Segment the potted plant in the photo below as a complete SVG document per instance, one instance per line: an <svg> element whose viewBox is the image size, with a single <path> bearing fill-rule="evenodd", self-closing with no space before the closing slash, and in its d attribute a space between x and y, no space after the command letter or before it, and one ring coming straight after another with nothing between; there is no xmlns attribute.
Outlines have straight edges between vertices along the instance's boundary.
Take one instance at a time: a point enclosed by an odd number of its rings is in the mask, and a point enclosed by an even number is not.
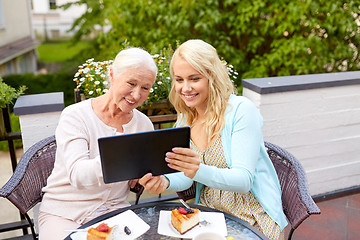
<svg viewBox="0 0 360 240"><path fill-rule="evenodd" d="M0 76L0 137L4 136L7 134L5 129L3 115L3 111L7 111L8 105L12 103L17 98L22 94L23 94L26 89L24 85L17 90L3 82L2 78Z"/></svg>

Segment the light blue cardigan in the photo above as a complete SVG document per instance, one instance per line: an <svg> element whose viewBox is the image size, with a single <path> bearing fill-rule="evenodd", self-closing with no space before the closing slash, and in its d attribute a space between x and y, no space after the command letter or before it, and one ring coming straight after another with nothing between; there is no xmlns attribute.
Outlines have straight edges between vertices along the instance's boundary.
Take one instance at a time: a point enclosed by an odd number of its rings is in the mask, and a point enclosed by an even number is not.
<svg viewBox="0 0 360 240"><path fill-rule="evenodd" d="M262 133L262 118L257 108L251 101L244 97L240 96L231 95L229 99L229 106L225 118L225 126L221 133L221 138L226 160L229 168L222 169L204 164L200 164L199 169L193 179L188 178L181 172L166 175L170 182L168 189L174 191L181 191L187 189L192 185L193 181L197 181L195 203L200 203L200 197L203 186L205 185L213 188L242 193L252 192L263 208L274 221L280 226L281 230L287 225L287 221L282 209L281 194L280 186L276 172L270 159L269 158L264 145Z"/></svg>

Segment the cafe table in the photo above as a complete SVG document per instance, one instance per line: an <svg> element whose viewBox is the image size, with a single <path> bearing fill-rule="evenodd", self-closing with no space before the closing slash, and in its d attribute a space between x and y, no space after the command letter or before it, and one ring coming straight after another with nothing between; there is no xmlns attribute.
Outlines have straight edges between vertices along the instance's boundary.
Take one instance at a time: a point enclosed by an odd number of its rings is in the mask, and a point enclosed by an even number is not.
<svg viewBox="0 0 360 240"><path fill-rule="evenodd" d="M158 232L158 225L160 212L161 210L170 211L174 209L182 206L180 202L148 202L150 203L145 203L131 206L123 208L107 213L98 217L79 227L79 229L83 229L95 224L95 226L100 223L108 219L126 211L131 210L145 222L151 227L142 235L135 239L142 239L146 240L153 239L182 239L178 238L164 235L160 235ZM240 219L227 213L222 213L224 214L227 231L227 236L231 236L235 238L233 239L240 240L252 239L259 240L267 240L268 238L264 235L257 229ZM190 204L189 203L190 207L194 207L199 209L203 212L221 212L201 205ZM72 240L70 233L65 240Z"/></svg>

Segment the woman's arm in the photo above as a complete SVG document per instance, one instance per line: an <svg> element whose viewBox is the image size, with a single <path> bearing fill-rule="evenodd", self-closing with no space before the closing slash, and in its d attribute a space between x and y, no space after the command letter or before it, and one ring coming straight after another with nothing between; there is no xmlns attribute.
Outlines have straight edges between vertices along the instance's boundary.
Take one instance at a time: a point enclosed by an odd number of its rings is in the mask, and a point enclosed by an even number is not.
<svg viewBox="0 0 360 240"><path fill-rule="evenodd" d="M94 158L90 158L90 152L89 147L93 147L90 142L90 137L85 128L85 124L82 119L78 117L76 112L72 112L64 111L59 121L59 124L56 130L57 152L57 161L61 161L67 172L70 184L78 188L85 188L104 184L103 182L100 159L99 155Z"/></svg>
<svg viewBox="0 0 360 240"><path fill-rule="evenodd" d="M184 175L190 179L211 187L219 189L244 193L248 192L252 186L255 170L260 151L260 147L262 140L262 135L261 130L262 122L260 114L252 102L244 99L240 104L233 106L233 111L227 116L226 123L226 130L223 130L224 136L222 140L223 147L229 168L222 169L200 163L199 155L190 149L184 148L174 148L173 152L167 153L167 161L170 167L176 170L183 172L183 175L178 175L170 180L170 188L174 188L178 189L177 184L183 185ZM175 180L174 187L172 185Z"/></svg>
<svg viewBox="0 0 360 240"><path fill-rule="evenodd" d="M230 115L231 119L227 119L226 124L232 124L232 126L231 136L227 136L226 140L222 137L223 143L231 146L226 148L230 154L226 154L224 155L231 158L227 160L230 169L222 169L215 167L201 164L193 180L200 182L207 186L219 189L244 193L249 192L252 186L254 175L260 152L260 147L263 141L262 134L262 119L260 114L254 104L250 100L245 100L234 109L235 113Z"/></svg>

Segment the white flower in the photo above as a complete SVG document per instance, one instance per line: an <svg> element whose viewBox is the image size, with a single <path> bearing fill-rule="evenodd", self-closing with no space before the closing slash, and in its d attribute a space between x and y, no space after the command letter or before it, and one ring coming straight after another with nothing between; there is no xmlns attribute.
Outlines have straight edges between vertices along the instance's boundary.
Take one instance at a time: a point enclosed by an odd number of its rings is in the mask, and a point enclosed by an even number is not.
<svg viewBox="0 0 360 240"><path fill-rule="evenodd" d="M78 77L80 74L81 73L77 72L74 77Z"/></svg>
<svg viewBox="0 0 360 240"><path fill-rule="evenodd" d="M93 91L89 91L89 95L92 95L93 93Z"/></svg>
<svg viewBox="0 0 360 240"><path fill-rule="evenodd" d="M159 85L164 84L160 81L158 81L157 84Z"/></svg>
<svg viewBox="0 0 360 240"><path fill-rule="evenodd" d="M149 92L151 93L154 92L154 89L152 88L151 87Z"/></svg>
<svg viewBox="0 0 360 240"><path fill-rule="evenodd" d="M95 81L94 83L95 85L99 85L100 83L100 81Z"/></svg>

